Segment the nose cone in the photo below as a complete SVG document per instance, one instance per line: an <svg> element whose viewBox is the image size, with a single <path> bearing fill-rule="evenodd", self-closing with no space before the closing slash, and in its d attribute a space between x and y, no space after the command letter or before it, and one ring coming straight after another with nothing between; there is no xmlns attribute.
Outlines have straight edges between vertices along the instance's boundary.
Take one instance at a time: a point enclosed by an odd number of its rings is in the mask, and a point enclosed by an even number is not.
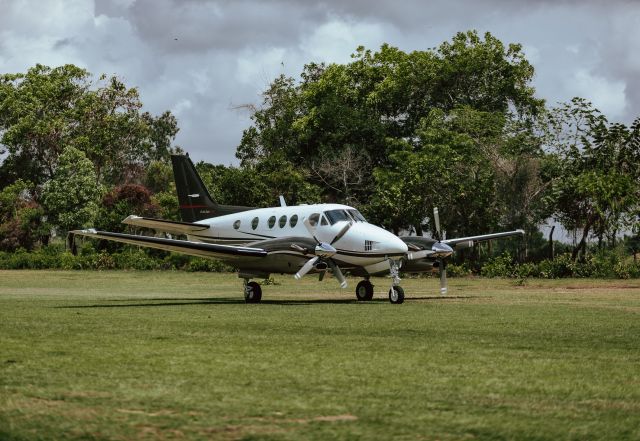
<svg viewBox="0 0 640 441"><path fill-rule="evenodd" d="M406 254L408 251L408 247L406 243L396 236L390 233L390 238L388 242L388 246L393 254Z"/></svg>
<svg viewBox="0 0 640 441"><path fill-rule="evenodd" d="M373 227L376 229L375 234L379 239L376 239L380 242L376 246L377 250L386 254L390 256L395 256L404 255L408 252L408 248L405 242L393 234L384 229L377 227Z"/></svg>

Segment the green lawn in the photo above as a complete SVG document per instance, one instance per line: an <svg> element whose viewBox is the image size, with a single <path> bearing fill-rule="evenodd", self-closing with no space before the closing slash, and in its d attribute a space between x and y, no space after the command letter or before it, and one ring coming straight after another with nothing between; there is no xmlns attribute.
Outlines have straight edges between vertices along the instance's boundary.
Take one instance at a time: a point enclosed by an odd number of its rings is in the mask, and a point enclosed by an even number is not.
<svg viewBox="0 0 640 441"><path fill-rule="evenodd" d="M352 291L358 279L350 279L350 289L342 292L332 278L320 283L310 276L298 283L291 277L276 277L277 285L263 286L263 304L244 304L240 280L231 275L172 272L94 272L0 271L0 440L73 439L251 439L255 440L346 439L454 440L465 439L576 439L640 439L640 281L533 280L520 288L508 281L480 279L451 279L449 298L438 298L437 279L404 279L407 302L392 306L387 299L388 279L377 279L375 301L358 304Z"/></svg>

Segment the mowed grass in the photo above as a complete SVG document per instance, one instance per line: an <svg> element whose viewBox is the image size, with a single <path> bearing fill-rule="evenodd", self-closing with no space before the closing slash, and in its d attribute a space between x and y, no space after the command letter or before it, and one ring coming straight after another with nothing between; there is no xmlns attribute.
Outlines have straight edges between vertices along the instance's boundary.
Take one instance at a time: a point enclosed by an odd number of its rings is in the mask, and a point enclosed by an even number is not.
<svg viewBox="0 0 640 441"><path fill-rule="evenodd" d="M640 439L640 281L599 281L587 280L531 281L519 288L507 280L451 279L449 297L438 298L437 279L404 279L407 301L402 305L390 305L386 297L389 279L375 279L376 295L373 302L358 304L352 291L358 279L349 279L350 289L342 292L331 277L320 283L311 276L298 283L290 277L276 277L277 285L263 286L263 304L246 305L241 295L241 281L233 275L172 272L96 272L0 271L0 440L98 439L177 439L268 440L333 439L466 440L537 439L541 440Z"/></svg>

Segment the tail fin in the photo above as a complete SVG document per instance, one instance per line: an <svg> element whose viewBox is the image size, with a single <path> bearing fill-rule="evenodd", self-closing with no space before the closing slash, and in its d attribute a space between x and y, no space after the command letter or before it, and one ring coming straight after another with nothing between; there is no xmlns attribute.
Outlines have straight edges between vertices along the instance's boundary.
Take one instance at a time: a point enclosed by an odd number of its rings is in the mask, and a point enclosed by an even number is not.
<svg viewBox="0 0 640 441"><path fill-rule="evenodd" d="M252 207L220 205L213 201L209 193L196 170L194 164L188 156L180 155L172 155L171 157L182 221L187 222L196 222L200 220L253 209Z"/></svg>

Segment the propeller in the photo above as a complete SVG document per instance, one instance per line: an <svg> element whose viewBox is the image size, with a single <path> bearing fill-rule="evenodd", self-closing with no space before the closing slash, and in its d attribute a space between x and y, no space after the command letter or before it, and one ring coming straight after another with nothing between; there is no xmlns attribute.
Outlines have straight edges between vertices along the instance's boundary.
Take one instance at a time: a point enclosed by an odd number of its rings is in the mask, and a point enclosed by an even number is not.
<svg viewBox="0 0 640 441"><path fill-rule="evenodd" d="M294 276L296 280L300 279L316 266L323 263L330 268L334 276L340 284L341 288L347 288L347 282L343 274L340 269L332 258L338 252L332 245L340 240L352 226L352 222L348 222L336 235L329 243L322 242L315 236L315 230L307 218L302 222L317 243L314 252L315 256L307 261Z"/></svg>
<svg viewBox="0 0 640 441"><path fill-rule="evenodd" d="M448 245L441 242L443 237L440 226L439 212L437 207L434 207L434 218L435 230L437 242L432 245L432 250L438 258L438 264L440 280L440 295L446 295L448 291L446 273L446 262L445 258L449 257L453 253L453 249Z"/></svg>

